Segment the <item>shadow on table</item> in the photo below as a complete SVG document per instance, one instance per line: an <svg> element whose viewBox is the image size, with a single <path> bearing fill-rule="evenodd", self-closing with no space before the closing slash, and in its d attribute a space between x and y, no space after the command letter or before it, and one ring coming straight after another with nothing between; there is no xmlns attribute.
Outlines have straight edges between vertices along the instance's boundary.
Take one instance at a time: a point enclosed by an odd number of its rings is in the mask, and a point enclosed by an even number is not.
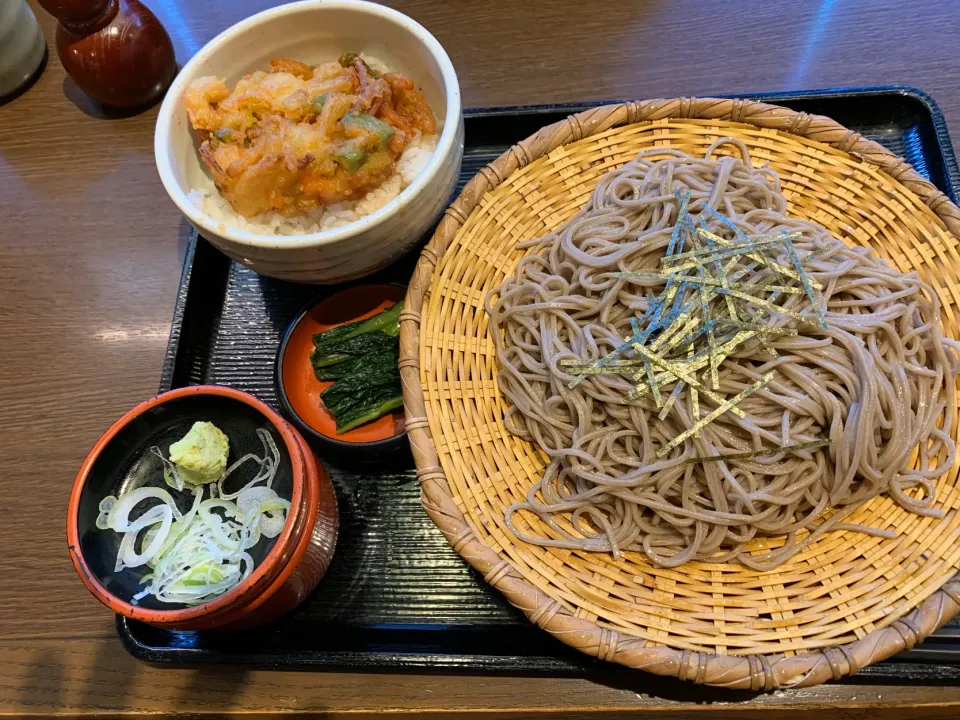
<svg viewBox="0 0 960 720"><path fill-rule="evenodd" d="M638 670L628 671L618 670L610 674L599 675L591 673L584 676L587 680L612 689L630 692L640 696L670 701L708 705L719 703L725 704L748 701L765 693L759 692L726 689L704 686L673 678L656 676Z"/></svg>
<svg viewBox="0 0 960 720"><path fill-rule="evenodd" d="M104 707L106 697L112 707L123 707L130 693L134 673L130 672L125 652L115 638L107 636L100 639L92 653L82 652L79 665L89 658L91 665L81 676L70 677L69 663L72 658L68 648L44 647L31 654L29 664L19 688L19 704L30 714L45 714L49 712L61 712L65 709L91 707Z"/></svg>
<svg viewBox="0 0 960 720"><path fill-rule="evenodd" d="M242 666L211 666L211 667L191 669L189 677L179 691L173 707L198 707L234 708L241 693L239 691L245 680L249 669Z"/></svg>
<svg viewBox="0 0 960 720"><path fill-rule="evenodd" d="M61 707L63 700L62 696L64 685L64 669L61 652L53 648L44 648L30 657L32 661L20 686L19 699L19 706L29 713L40 713L45 709Z"/></svg>
<svg viewBox="0 0 960 720"><path fill-rule="evenodd" d="M118 108L103 105L82 91L70 77L66 75L62 84L62 90L65 97L78 109L91 118L102 120L120 120L134 117L143 113L155 106L162 100L163 95L151 102L141 106Z"/></svg>

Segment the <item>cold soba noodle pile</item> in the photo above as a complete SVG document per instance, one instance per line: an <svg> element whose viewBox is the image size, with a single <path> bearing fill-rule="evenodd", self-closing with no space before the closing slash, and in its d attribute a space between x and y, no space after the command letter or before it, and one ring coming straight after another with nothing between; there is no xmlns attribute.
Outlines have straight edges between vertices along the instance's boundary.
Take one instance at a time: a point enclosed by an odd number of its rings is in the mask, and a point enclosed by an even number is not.
<svg viewBox="0 0 960 720"><path fill-rule="evenodd" d="M713 144L703 159L660 147L603 176L586 207L556 232L523 245L532 249L509 279L486 299L501 368L498 383L508 403L506 422L512 433L536 443L551 460L542 479L531 488L525 501L507 509L507 524L518 537L534 544L600 552L643 551L656 565L677 566L691 560L738 563L759 570L775 568L825 531L854 528L883 535L887 532L842 523L866 501L884 492L909 511L934 516L935 482L954 462L952 433L959 344L942 336L938 297L915 273L902 274L864 248L848 248L819 226L789 217L776 172L752 167L746 146L728 138ZM518 518L532 512L553 531L543 537ZM766 553L747 552L749 541L771 536ZM715 155L718 145L734 144L743 158Z"/></svg>

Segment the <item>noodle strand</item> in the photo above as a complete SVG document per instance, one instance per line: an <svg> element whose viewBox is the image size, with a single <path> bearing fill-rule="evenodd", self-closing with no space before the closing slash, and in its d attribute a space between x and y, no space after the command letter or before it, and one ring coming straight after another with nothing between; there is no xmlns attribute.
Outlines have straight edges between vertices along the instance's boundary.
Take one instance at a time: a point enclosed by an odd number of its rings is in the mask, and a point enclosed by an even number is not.
<svg viewBox="0 0 960 720"><path fill-rule="evenodd" d="M956 451L952 428L960 354L957 343L942 336L938 295L915 273L901 274L864 247L846 247L820 226L785 215L787 203L775 171L752 167L747 147L735 139L714 142L703 159L657 147L602 177L587 205L556 232L520 244L529 250L513 274L486 299L500 368L498 384L507 404L505 423L512 433L537 445L549 459L543 478L506 511L506 525L520 540L542 546L611 553L641 552L658 565L675 567L691 560L739 563L758 570L773 569L828 531L857 530L887 537L891 532L845 522L846 518L870 499L884 493L910 512L935 516L936 480L953 464ZM743 329L718 362L710 360L721 319L683 313L686 294L697 288L717 294ZM687 347L684 375L641 353L631 369L608 358L658 319L669 325L650 347L660 352ZM665 300L658 298L667 286L660 262L666 253L675 267L699 268ZM771 538L763 555L748 549L756 538ZM637 368L649 391L640 393L630 373ZM697 225L686 248L680 224ZM698 360L691 337L709 349ZM546 535L532 529L531 517L538 518Z"/></svg>

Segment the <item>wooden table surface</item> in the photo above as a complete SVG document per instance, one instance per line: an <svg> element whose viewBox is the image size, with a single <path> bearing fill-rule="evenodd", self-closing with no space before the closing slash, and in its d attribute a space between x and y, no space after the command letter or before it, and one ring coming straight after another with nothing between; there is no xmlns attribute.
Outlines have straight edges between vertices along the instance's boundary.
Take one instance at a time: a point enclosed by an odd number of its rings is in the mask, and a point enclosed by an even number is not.
<svg viewBox="0 0 960 720"><path fill-rule="evenodd" d="M0 110L0 548L0 715L257 714L371 715L378 710L458 715L470 710L504 718L532 714L591 717L617 711L649 713L648 717L766 717L923 718L960 716L960 686L875 685L864 682L750 697L709 694L638 673L634 683L606 682L586 679L346 674L221 669L153 669L128 657L114 635L113 616L89 595L74 574L66 552L63 521L71 481L86 451L116 417L156 391L185 244L184 224L156 176L152 148L156 108L134 117L110 118L71 84L54 55L36 85ZM933 94L953 128L960 128L960 78L954 53L960 10L921 0L750 0L621 0L617 2L483 0L390 0L435 33L457 66L466 107L818 88L868 84L908 83ZM217 33L246 16L276 3L265 0L146 0L169 30L181 64ZM49 45L55 35L51 18L37 10Z"/></svg>

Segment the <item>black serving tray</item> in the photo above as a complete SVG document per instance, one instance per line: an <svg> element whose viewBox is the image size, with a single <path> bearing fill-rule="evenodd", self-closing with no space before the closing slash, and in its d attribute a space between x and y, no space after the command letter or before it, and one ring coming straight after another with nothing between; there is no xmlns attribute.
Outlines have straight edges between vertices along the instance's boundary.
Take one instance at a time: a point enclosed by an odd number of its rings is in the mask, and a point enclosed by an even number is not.
<svg viewBox="0 0 960 720"><path fill-rule="evenodd" d="M223 663L344 670L422 670L525 674L617 674L631 671L603 664L569 648L536 627L460 559L421 508L412 459L407 451L384 465L358 463L318 454L334 481L341 511L340 539L334 561L315 593L294 613L261 629L236 633L170 632L118 617L117 629L125 648L138 659L158 663ZM192 384L221 384L247 391L278 408L273 376L276 349L283 331L299 309L324 289L268 279L234 263L194 234L188 248L160 387L161 391ZM906 87L880 87L751 96L811 113L824 114L882 144L904 158L955 200L960 176L943 117L930 96ZM597 103L471 110L466 113L466 144L460 188L485 164L537 129ZM858 677L891 682L960 680L960 623L944 628L917 649L863 671ZM408 281L416 260L416 251L370 281Z"/></svg>

